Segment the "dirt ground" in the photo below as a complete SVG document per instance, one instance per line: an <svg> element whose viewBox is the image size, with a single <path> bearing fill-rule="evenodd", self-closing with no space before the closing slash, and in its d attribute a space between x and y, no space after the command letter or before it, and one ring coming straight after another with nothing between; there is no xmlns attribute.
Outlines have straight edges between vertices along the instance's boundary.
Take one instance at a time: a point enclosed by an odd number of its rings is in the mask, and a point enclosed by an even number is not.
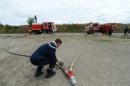
<svg viewBox="0 0 130 86"><path fill-rule="evenodd" d="M18 53L21 54L31 55L35 50L39 46L44 43L54 40L56 38L60 38L64 41L63 42L62 46L58 49L57 50L57 58L60 60L64 61L66 67L68 67L79 53L83 50L84 50L84 52L79 58L74 68L74 70L76 77L77 81L77 85L75 86L130 86L130 39L123 39L121 35L122 34L114 34L114 36L110 37L98 34L88 36L83 33L60 33L56 34L50 35L41 34L43 35L23 36L25 34L12 34L14 35L6 34L0 35L0 86L71 86L70 82L68 81L64 75L60 70L56 70L57 74L53 77L49 79L45 79L44 77L46 73L46 71L47 65L44 69L44 75L38 78L33 77L35 70L36 67L31 64L28 57L23 57L19 56L11 55L4 51L8 48L12 52Z"/></svg>

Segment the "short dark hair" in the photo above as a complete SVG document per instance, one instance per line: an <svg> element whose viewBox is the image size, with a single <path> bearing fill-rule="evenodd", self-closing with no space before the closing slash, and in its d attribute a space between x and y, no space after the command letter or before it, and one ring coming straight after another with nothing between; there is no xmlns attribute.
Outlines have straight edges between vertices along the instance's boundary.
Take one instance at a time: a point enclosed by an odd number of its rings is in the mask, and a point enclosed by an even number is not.
<svg viewBox="0 0 130 86"><path fill-rule="evenodd" d="M58 39L55 40L56 43L62 44L62 40L58 38Z"/></svg>

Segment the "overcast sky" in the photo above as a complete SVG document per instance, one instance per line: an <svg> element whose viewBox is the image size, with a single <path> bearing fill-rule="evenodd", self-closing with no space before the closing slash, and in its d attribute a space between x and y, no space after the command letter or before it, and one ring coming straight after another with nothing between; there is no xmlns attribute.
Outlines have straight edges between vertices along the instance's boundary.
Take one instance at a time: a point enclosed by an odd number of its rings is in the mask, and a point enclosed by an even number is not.
<svg viewBox="0 0 130 86"><path fill-rule="evenodd" d="M58 23L86 23L91 21L94 22L98 22L102 23L111 22L130 23L130 0L0 0L0 22L4 24L18 25L22 24L26 24L26 19L27 21L28 16L33 16L36 14L38 18L38 22L51 21Z"/></svg>

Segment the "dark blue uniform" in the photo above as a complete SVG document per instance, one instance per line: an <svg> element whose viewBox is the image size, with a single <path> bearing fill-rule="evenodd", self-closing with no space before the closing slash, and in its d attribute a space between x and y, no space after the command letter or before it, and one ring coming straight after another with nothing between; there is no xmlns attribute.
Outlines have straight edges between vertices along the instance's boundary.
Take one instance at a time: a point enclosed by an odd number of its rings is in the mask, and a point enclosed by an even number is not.
<svg viewBox="0 0 130 86"><path fill-rule="evenodd" d="M56 48L56 43L54 42L50 42L45 44L44 44L39 47L32 55L30 59L31 63L34 65L38 66L37 70L40 71L42 70L43 66L49 64L49 68L53 69L57 61L56 54L55 56Z"/></svg>

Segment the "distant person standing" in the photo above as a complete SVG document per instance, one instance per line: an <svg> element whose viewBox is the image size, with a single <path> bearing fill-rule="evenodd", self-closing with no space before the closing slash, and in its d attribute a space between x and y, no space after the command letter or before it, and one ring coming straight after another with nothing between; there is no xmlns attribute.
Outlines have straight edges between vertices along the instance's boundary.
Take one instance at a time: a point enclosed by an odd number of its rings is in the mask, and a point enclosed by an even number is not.
<svg viewBox="0 0 130 86"><path fill-rule="evenodd" d="M37 22L37 16L36 15L34 16L35 22L36 24Z"/></svg>
<svg viewBox="0 0 130 86"><path fill-rule="evenodd" d="M50 33L48 34L53 33L52 28L52 24L53 23L49 22L48 27L49 28L48 33Z"/></svg>
<svg viewBox="0 0 130 86"><path fill-rule="evenodd" d="M130 33L129 32L128 26L125 26L124 32L124 36L126 36Z"/></svg>
<svg viewBox="0 0 130 86"><path fill-rule="evenodd" d="M130 28L128 28L127 36L128 36L130 32Z"/></svg>

